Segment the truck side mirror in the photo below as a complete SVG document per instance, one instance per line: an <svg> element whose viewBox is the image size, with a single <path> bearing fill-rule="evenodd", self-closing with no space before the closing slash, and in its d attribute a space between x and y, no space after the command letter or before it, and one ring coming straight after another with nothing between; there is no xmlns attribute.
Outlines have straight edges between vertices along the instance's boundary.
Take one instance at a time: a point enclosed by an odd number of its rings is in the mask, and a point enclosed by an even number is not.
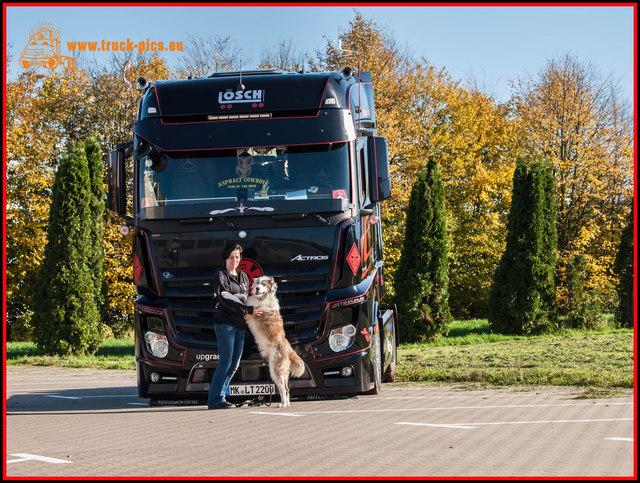
<svg viewBox="0 0 640 483"><path fill-rule="evenodd" d="M389 171L389 165L387 145L387 140L383 137L371 137L367 139L368 158L369 168L370 198L372 202L376 202L385 200L389 198L391 194L391 183Z"/></svg>
<svg viewBox="0 0 640 483"><path fill-rule="evenodd" d="M107 202L107 209L126 218L127 204L126 190L127 184L127 177L125 161L131 154L132 150L132 143L122 143L109 153L108 180L109 191Z"/></svg>

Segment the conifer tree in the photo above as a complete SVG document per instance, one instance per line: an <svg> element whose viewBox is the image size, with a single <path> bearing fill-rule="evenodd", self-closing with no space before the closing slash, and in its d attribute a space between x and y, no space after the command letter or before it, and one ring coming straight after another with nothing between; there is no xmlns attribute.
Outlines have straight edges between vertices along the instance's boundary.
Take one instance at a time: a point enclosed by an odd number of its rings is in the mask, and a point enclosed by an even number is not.
<svg viewBox="0 0 640 483"><path fill-rule="evenodd" d="M104 208L104 174L100 147L96 139L92 137L85 144L85 151L89 172L91 198L90 203L90 249L88 257L89 264L92 269L96 299L102 323L106 323L106 307L107 287L104 270L103 224Z"/></svg>
<svg viewBox="0 0 640 483"><path fill-rule="evenodd" d="M409 341L422 341L431 340L448 332L448 323L451 318L448 302L448 267L447 254L448 248L444 202L444 189L437 162L432 157L426 166L419 174L412 190L407 212L406 233L401 257L395 277L396 297L400 320L400 340Z"/></svg>
<svg viewBox="0 0 640 483"><path fill-rule="evenodd" d="M623 231L615 261L614 270L618 277L617 291L619 300L619 304L616 310L616 323L622 327L632 328L634 323L634 270L633 266L634 256L634 212L633 206L629 214L628 222Z"/></svg>
<svg viewBox="0 0 640 483"><path fill-rule="evenodd" d="M49 354L82 354L95 352L100 345L100 318L96 300L92 269L88 255L91 244L91 200L89 172L84 149L75 144L70 146L60 162L53 185L47 237L43 260L34 295L32 322L36 344Z"/></svg>
<svg viewBox="0 0 640 483"><path fill-rule="evenodd" d="M584 254L576 254L570 260L567 268L568 308L566 326L573 328L584 329L597 329L600 324L600 305L597 294L593 290L589 290L586 283L588 278L587 273L588 265L587 260Z"/></svg>
<svg viewBox="0 0 640 483"><path fill-rule="evenodd" d="M557 238L555 225L556 218L555 186L552 170L542 158L534 158L530 166L522 157L518 162L514 173L512 203L508 217L506 247L495 273L489 299L490 305L489 319L493 331L514 334L528 334L546 331L553 329L557 320L556 309L556 289L555 278Z"/></svg>

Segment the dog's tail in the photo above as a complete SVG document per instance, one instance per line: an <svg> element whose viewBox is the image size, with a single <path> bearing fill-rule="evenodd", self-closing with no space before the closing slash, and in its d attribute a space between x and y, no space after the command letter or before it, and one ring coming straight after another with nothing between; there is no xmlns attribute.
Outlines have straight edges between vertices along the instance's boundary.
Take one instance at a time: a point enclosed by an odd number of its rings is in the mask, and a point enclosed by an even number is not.
<svg viewBox="0 0 640 483"><path fill-rule="evenodd" d="M302 376L305 370L305 366L302 360L295 351L291 350L288 357L291 363L290 370L292 376L297 377Z"/></svg>

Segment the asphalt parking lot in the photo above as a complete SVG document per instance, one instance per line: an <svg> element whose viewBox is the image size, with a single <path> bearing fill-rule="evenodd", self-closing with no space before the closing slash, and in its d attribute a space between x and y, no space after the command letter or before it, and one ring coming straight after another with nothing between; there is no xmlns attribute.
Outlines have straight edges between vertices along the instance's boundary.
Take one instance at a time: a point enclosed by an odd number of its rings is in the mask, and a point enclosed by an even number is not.
<svg viewBox="0 0 640 483"><path fill-rule="evenodd" d="M148 400L138 398L134 372L17 366L6 367L5 478L20 477L234 477L296 476L303 477L491 477L636 477L636 427L633 392L609 399L582 399L580 389L550 387L501 390L465 390L453 386L385 384L381 395L307 401L293 400L291 408L279 409L276 404L209 412L205 406L149 406Z"/></svg>

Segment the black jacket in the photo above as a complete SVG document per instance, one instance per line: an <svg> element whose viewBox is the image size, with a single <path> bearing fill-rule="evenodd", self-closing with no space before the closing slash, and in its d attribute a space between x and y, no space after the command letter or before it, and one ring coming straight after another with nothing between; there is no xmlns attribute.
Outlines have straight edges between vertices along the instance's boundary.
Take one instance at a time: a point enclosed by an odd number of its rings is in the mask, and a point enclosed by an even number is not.
<svg viewBox="0 0 640 483"><path fill-rule="evenodd" d="M221 296L221 292L225 291L236 295L241 294L248 295L249 285L249 280L247 274L238 269L238 276L233 276L225 269L220 269L215 274L213 280L213 288L217 303L217 309L214 318L214 323L220 323L232 325L237 329L242 330L247 328L243 315L253 313L253 307L242 304L225 298Z"/></svg>

